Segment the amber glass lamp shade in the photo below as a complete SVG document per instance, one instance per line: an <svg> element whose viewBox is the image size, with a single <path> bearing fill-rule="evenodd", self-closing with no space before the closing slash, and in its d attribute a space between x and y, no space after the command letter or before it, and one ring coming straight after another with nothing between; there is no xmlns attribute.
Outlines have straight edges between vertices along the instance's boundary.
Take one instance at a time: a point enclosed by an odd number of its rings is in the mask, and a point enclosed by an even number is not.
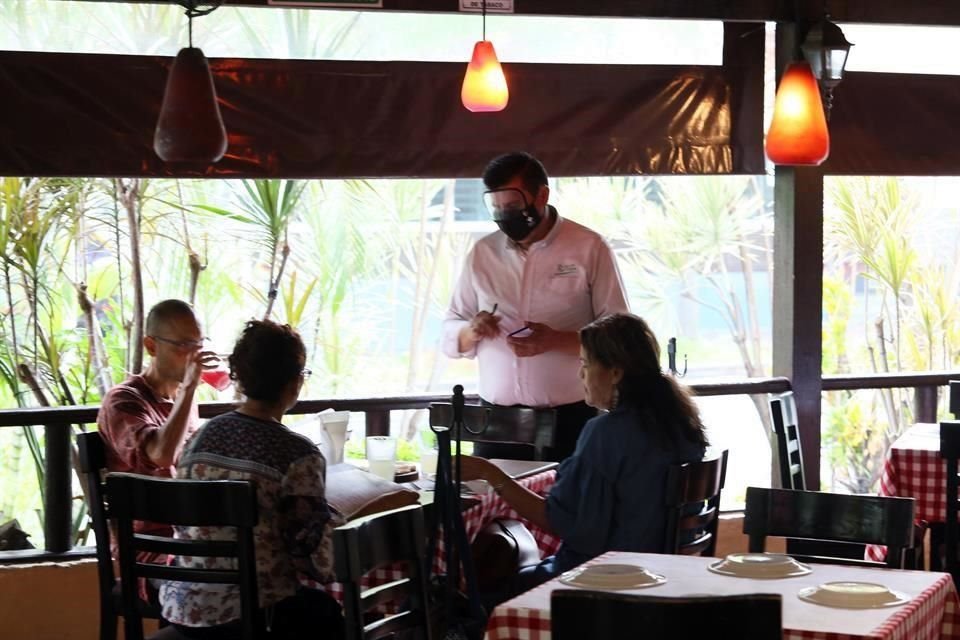
<svg viewBox="0 0 960 640"><path fill-rule="evenodd" d="M154 138L154 150L163 161L174 163L215 163L223 157L228 145L226 132L217 102L217 98L210 69L204 54L199 48L185 47L177 54L169 74Z"/></svg>
<svg viewBox="0 0 960 640"><path fill-rule="evenodd" d="M509 98L509 92L504 74L491 42L484 40L476 43L473 52L472 58L467 68L462 87L461 96L463 105L472 112L494 112L503 110L507 105Z"/></svg>
<svg viewBox="0 0 960 640"><path fill-rule="evenodd" d="M788 66L781 79L776 95L772 122L766 138L766 154L773 163L784 165L820 165L829 155L830 143L826 120L818 85L808 62L794 62Z"/></svg>

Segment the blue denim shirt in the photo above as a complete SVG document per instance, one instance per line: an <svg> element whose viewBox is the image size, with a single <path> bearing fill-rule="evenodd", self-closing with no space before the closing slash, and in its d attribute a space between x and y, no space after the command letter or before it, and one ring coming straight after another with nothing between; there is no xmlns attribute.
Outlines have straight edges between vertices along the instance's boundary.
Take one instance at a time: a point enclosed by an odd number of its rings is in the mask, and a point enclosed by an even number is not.
<svg viewBox="0 0 960 640"><path fill-rule="evenodd" d="M664 498L667 473L670 465L702 459L705 450L700 445L684 440L672 447L663 447L643 425L644 415L633 407L619 407L587 422L578 440L575 453L558 467L556 483L546 498L547 518L554 532L562 538L563 543L555 559L555 571L562 572L606 551L662 552L666 527Z"/></svg>

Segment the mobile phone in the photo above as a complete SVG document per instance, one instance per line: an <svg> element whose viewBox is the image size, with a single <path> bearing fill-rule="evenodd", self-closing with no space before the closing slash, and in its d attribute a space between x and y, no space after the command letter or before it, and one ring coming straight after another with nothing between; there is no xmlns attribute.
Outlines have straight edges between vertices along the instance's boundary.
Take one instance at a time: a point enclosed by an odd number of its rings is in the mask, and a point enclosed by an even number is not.
<svg viewBox="0 0 960 640"><path fill-rule="evenodd" d="M507 337L515 337L522 338L529 337L533 333L532 329L527 325L508 334Z"/></svg>

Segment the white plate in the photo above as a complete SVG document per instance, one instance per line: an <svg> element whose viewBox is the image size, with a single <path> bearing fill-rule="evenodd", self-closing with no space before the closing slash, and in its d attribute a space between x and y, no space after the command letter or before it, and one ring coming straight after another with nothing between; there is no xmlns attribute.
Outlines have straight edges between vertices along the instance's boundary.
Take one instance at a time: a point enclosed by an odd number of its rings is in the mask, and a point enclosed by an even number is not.
<svg viewBox="0 0 960 640"><path fill-rule="evenodd" d="M815 587L808 587L800 590L797 595L802 600L816 604L832 607L862 609L887 607L901 605L907 602L912 598L904 594L893 591L881 584L865 582L839 581L825 583Z"/></svg>
<svg viewBox="0 0 960 640"><path fill-rule="evenodd" d="M655 574L638 565L607 563L609 564L597 564L576 568L561 575L559 581L565 584L585 588L613 590L624 589L635 589L655 586L666 582L666 578L661 575Z"/></svg>
<svg viewBox="0 0 960 640"><path fill-rule="evenodd" d="M768 553L735 553L727 556L723 559L708 565L709 570L718 574L757 579L778 579L806 575L811 572L810 567L797 561L788 555Z"/></svg>

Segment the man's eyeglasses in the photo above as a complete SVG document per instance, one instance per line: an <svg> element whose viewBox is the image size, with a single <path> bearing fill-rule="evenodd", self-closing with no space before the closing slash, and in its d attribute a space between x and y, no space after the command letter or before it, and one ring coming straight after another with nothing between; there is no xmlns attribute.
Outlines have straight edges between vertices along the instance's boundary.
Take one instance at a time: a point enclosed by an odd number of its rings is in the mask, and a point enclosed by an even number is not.
<svg viewBox="0 0 960 640"><path fill-rule="evenodd" d="M167 338L160 336L153 335L149 336L155 340L168 344L181 351L190 351L202 348L207 338L203 338L199 341L189 340L182 340L180 341Z"/></svg>
<svg viewBox="0 0 960 640"><path fill-rule="evenodd" d="M301 370L300 375L305 379L309 378L312 374L313 373L311 369L305 368Z"/></svg>

